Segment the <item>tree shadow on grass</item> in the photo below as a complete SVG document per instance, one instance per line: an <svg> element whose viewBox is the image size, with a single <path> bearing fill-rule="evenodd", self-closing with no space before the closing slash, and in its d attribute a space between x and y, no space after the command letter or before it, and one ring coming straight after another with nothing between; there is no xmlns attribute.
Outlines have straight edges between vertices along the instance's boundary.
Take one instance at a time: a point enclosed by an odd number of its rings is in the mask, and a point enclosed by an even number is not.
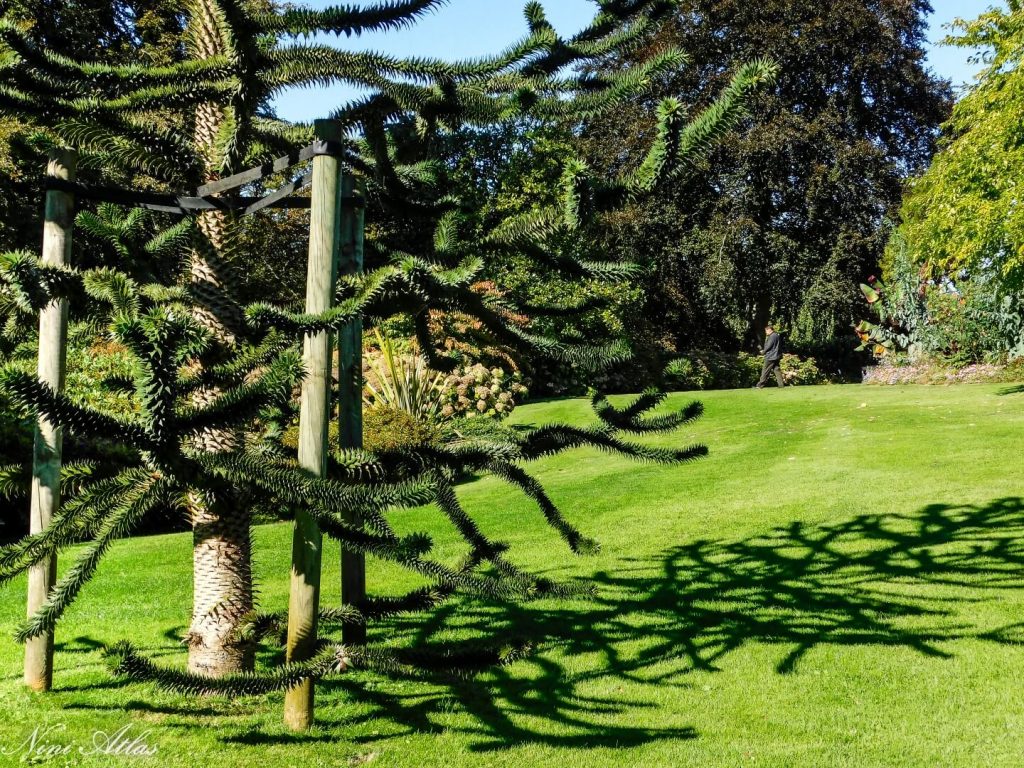
<svg viewBox="0 0 1024 768"><path fill-rule="evenodd" d="M652 720L644 714L654 703L591 693L629 684L628 691L651 692L658 687L689 686L687 676L696 671L713 672L725 668L730 654L752 642L782 647L777 673L792 674L807 655L824 646L902 647L930 657L949 658L953 652L947 642L968 638L1015 644L1024 640L1023 626L980 627L971 620L971 603L982 603L1024 586L1024 500L1008 497L983 506L931 505L912 515L864 515L839 524L811 525L795 522L762 535L736 541L706 540L669 548L656 557L624 561L624 570L596 575L597 596L584 604L548 601L524 605L451 605L426 620L395 620L393 627L409 642L429 645L458 626L480 637L529 638L540 646L536 655L481 678L452 683L411 707L379 689L369 691L349 679L330 683L372 708L365 720L389 720L410 732L463 731L474 738L473 749L489 751L527 742L569 747L632 746L657 740L694 737L694 731L633 726ZM454 709L470 715L455 722L444 715Z"/></svg>
<svg viewBox="0 0 1024 768"><path fill-rule="evenodd" d="M234 735L221 738L222 743L238 745L253 746L288 745L315 743L334 743L344 740L344 734L320 733L279 733L269 734L263 731L255 729L248 729Z"/></svg>
<svg viewBox="0 0 1024 768"><path fill-rule="evenodd" d="M458 637L457 643L522 638L538 646L535 654L474 679L389 682L361 671L322 682L317 732L301 735L260 732L245 717L219 734L221 742L250 745L337 741L371 743L412 734L454 733L466 737L472 750L487 752L529 743L558 748L623 748L698 736L692 728L656 727L655 718L665 717L664 690L691 687L692 672L710 673L727 668L730 655L752 642L781 648L775 672L792 675L807 656L823 646L895 646L941 660L954 654L950 642L967 638L1014 645L1024 641L1024 625L978 626L971 605L1002 599L1024 587L1024 499L1006 498L980 506L933 504L913 514L863 515L842 523L814 524L795 522L760 535L736 540L706 540L670 547L653 557L621 561L622 569L595 574L596 597L585 601L541 601L525 605L466 602L448 604L430 615L395 619L383 631L398 643L428 646Z"/></svg>
<svg viewBox="0 0 1024 768"><path fill-rule="evenodd" d="M139 713L163 715L176 715L192 717L201 716L210 716L222 714L216 707L192 705L188 706L178 706L167 704L156 704L136 699L117 704L116 708L108 705L73 702L64 705L63 709L106 711L117 709L132 713Z"/></svg>
<svg viewBox="0 0 1024 768"><path fill-rule="evenodd" d="M55 652L62 653L94 653L100 650L104 647L103 643L91 637L80 635L72 640L55 643L54 648Z"/></svg>
<svg viewBox="0 0 1024 768"><path fill-rule="evenodd" d="M463 734L470 737L473 751L493 751L526 744L563 748L629 748L659 741L690 740L699 734L691 727L660 728L642 725L654 704L621 696L598 696L585 693L559 663L539 656L505 670L499 670L483 678L438 682L435 691L406 697L395 695L384 687L352 679L331 680L323 684L329 690L343 690L369 711L344 723L349 727L375 723L374 735L348 737L349 742L372 743L382 739L377 733L386 729L388 739L415 734ZM524 664L529 665L529 672L523 676Z"/></svg>

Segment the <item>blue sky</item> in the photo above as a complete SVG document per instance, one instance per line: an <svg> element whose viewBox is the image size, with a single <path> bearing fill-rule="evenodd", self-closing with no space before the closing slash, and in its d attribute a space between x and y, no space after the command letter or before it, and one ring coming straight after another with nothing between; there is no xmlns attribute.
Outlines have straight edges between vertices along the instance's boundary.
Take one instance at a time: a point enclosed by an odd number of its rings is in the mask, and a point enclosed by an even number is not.
<svg viewBox="0 0 1024 768"><path fill-rule="evenodd" d="M337 45L359 49L371 49L398 55L457 59L486 55L501 49L523 36L526 29L522 14L524 0L450 0L447 6L408 29L395 33L367 35L360 39L340 38ZM277 101L278 114L286 119L308 121L325 115L352 95L351 91L334 88L295 90L285 93ZM945 36L943 26L958 16L971 18L978 15L998 0L931 0L936 12L931 17L930 41L935 44ZM561 34L570 34L585 25L593 14L594 6L589 0L547 0L544 4L551 22ZM929 51L930 66L941 76L948 77L957 85L968 82L975 72L967 61L970 51L934 46ZM312 0L304 4L317 8L333 4L331 0Z"/></svg>
<svg viewBox="0 0 1024 768"><path fill-rule="evenodd" d="M970 19L978 16L990 7L1006 5L998 0L931 0L935 11L931 18L931 31L929 37L933 43L938 43L947 34L942 27L958 17ZM967 61L972 51L948 46L933 45L929 52L929 60L933 69L942 76L950 78L956 86L970 81L978 68Z"/></svg>

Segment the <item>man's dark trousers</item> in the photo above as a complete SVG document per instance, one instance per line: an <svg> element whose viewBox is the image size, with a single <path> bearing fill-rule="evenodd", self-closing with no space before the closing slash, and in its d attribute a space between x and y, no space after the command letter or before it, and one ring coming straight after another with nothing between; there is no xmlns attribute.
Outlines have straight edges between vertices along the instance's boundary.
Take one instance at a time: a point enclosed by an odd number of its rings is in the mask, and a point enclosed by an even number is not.
<svg viewBox="0 0 1024 768"><path fill-rule="evenodd" d="M784 379L780 364L782 353L781 337L778 333L773 331L766 339L764 346L764 356L765 361L760 379L756 386L761 389L767 384L770 375L774 372L779 387L784 387Z"/></svg>
<svg viewBox="0 0 1024 768"><path fill-rule="evenodd" d="M766 359L764 363L762 373L759 381L757 385L758 388L764 388L773 372L779 387L784 387L784 379L780 364L780 359L768 360Z"/></svg>

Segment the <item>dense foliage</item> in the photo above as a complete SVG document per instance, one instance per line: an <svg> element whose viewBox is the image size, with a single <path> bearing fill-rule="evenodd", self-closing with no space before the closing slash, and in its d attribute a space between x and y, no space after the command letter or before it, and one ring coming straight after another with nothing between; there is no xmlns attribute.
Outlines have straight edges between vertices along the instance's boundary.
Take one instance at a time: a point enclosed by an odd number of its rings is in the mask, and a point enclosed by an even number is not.
<svg viewBox="0 0 1024 768"><path fill-rule="evenodd" d="M1024 6L1016 0L1010 0L1006 9L992 8L974 20L958 20L948 43L984 52L985 65L975 82L956 104L951 119L944 127L939 150L928 170L915 180L903 206L901 224L889 247L885 269L890 281L912 272L918 278L925 307L919 342L912 351L922 351L956 367L1024 356L1024 224L1018 200L1024 151L1019 117L1024 104L1024 73L1020 72L1024 48Z"/></svg>
<svg viewBox="0 0 1024 768"><path fill-rule="evenodd" d="M929 278L974 277L989 273L1012 289L1019 289L1024 279L1024 217L1019 206L1019 189L1024 180L1024 144L1022 140L1020 115L1024 105L1024 72L1020 67L1024 53L1024 6L1017 0L1010 0L1007 9L993 8L972 21L959 20L955 26L958 32L948 42L968 48L986 51L986 63L975 84L959 100L944 130L940 150L930 168L914 184L903 210L902 239L910 250L912 261L927 268Z"/></svg>
<svg viewBox="0 0 1024 768"><path fill-rule="evenodd" d="M757 384L762 373L763 360L761 356L743 352L736 353L702 352L688 355L674 360L665 368L665 386L682 391L699 390L749 388ZM797 386L821 384L828 380L813 358L784 353L781 359L781 365L786 386Z"/></svg>
<svg viewBox="0 0 1024 768"><path fill-rule="evenodd" d="M557 201L486 221L474 213L478 204L446 187L435 145L450 131L518 119L579 121L607 110L683 63L681 51L666 48L635 65L594 78L571 70L640 39L673 6L660 2L604 2L592 24L569 40L558 37L536 2L527 5L528 36L506 53L467 63L395 59L289 40L306 35L400 28L439 3L420 0L312 11L231 0L187 3L188 41L180 60L158 69L68 59L36 40L16 17L0 19L7 83L0 87L0 109L45 129L48 140L77 146L92 180L128 179L156 189L187 190L298 148L311 139L310 127L285 124L263 110L275 93L287 86L342 81L370 88L371 95L338 109L333 116L349 133L339 142L342 161L366 183L368 210L385 212L368 234L366 273L340 279L333 309L309 316L292 302L248 301L237 260L246 241L235 217L219 211L186 218L154 239L137 238L129 221L91 228L119 251L122 260L99 268L52 269L25 252L4 257L4 290L20 311L30 313L57 297L94 308L92 317L130 357L135 410L115 417L57 394L15 366L3 369L0 386L24 412L44 416L74 436L119 447L118 462L100 461L50 529L0 551L0 579L7 579L78 540L86 541L83 556L51 593L49 601L19 632L23 639L50 629L94 572L108 546L162 506L181 508L194 525L194 605L189 633L190 671L162 670L125 645L111 650L118 671L191 692L258 693L362 666L393 670L407 665L387 648L351 648L332 640L329 629L430 608L461 590L501 599L574 594L579 588L523 572L505 557L505 544L488 539L462 507L453 482L466 471L488 471L527 496L575 553L587 553L597 545L573 527L522 464L588 444L651 462L684 462L705 454L704 446L658 450L628 441L625 436L675 430L700 416L700 404L652 417L663 396L649 391L622 409L595 396L596 425L505 429L495 420L442 445L387 446L375 453L339 447L326 461L326 477L310 477L281 438L294 411L294 389L302 375L297 349L306 334L343 331L357 321L372 329L400 317L412 324L419 353L435 371L450 372L464 361L444 330L462 322L493 345L589 370L626 357L623 347L553 338L524 323L513 293L481 285L490 265L517 254L543 274L614 283L635 273L630 263L562 248L590 217L605 214L668 183L743 117L749 95L773 79L776 68L761 59L741 67L712 107L689 118L679 101L664 99L657 133L637 169L596 180L581 163L565 163ZM347 550L395 562L421 576L427 585L400 599L373 599L324 611L324 632L314 658L259 674L249 672L259 642L275 643L285 617L254 613L250 533L253 499L301 510ZM466 542L466 558L454 567L433 559L428 533L399 534L388 519L389 510L433 501ZM179 243L177 265L155 275L146 243ZM560 302L529 307L529 315L572 314L585 306ZM442 654L444 666L458 665L458 655Z"/></svg>
<svg viewBox="0 0 1024 768"><path fill-rule="evenodd" d="M183 18L177 3L169 3L164 0L9 0L1 5L6 18L18 20L33 43L58 51L73 59L93 59L111 65L136 64L162 67L181 58L183 41ZM42 191L39 182L38 124L22 115L0 116L0 249L6 250L37 245L39 240Z"/></svg>
<svg viewBox="0 0 1024 768"><path fill-rule="evenodd" d="M704 105L735 65L756 53L779 61L782 73L776 85L756 96L748 129L734 133L684 182L666 187L645 202L628 207L607 222L607 248L645 262L652 268L643 286L643 303L631 312L631 334L656 348L678 351L705 347L754 348L768 319L781 322L790 342L804 348L822 347L848 336L861 311L857 284L877 271L887 235L882 224L897 213L905 180L928 164L939 124L947 117L951 99L948 85L932 76L925 63L926 0L865 3L856 0L822 3L779 0L751 3L741 0L685 0L679 13L651 37L648 49L677 44L689 53L690 64L660 79L656 93L679 94L687 104ZM613 171L636 164L654 121L655 104L646 98L588 124L589 156L595 164Z"/></svg>
<svg viewBox="0 0 1024 768"><path fill-rule="evenodd" d="M957 279L929 279L928 267L910 262L910 251L899 232L890 243L890 260L887 280L872 278L860 288L874 317L859 324L857 330L863 349L870 350L876 358L896 357L919 363L926 357L955 368L981 363L994 363L1024 357L1024 297L1017 293L1007 291L1004 284L989 271L971 279L964 275Z"/></svg>

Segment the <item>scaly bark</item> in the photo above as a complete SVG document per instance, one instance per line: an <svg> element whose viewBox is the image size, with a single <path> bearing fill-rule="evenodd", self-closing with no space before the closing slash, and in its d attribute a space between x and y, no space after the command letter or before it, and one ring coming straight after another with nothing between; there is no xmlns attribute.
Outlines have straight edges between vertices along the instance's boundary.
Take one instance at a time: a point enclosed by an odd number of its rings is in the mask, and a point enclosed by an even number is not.
<svg viewBox="0 0 1024 768"><path fill-rule="evenodd" d="M193 615L186 641L189 647L189 671L218 677L253 668L253 649L237 642L233 633L243 617L254 607L251 564L251 515L240 499L227 488L217 493L195 490L189 496L189 511L193 528ZM236 343L240 326L241 310L231 296L236 283L227 256L231 235L231 221L220 211L201 214L198 223L199 234L190 257L190 292L195 302L195 318L212 333L222 350ZM221 169L218 138L225 116L224 107L210 103L197 109L194 140L205 161L207 180L213 180ZM192 4L191 40L200 59L226 54L213 6L207 0ZM226 452L237 445L238 435L230 430L209 430L195 438L199 448L209 452ZM200 400L213 399L219 392L210 388L197 395Z"/></svg>
<svg viewBox="0 0 1024 768"><path fill-rule="evenodd" d="M229 498L213 498L207 493L192 492L189 499L194 535L194 605L192 622L186 641L189 646L189 671L216 677L234 672L253 669L253 651L251 647L237 642L233 634L240 618L253 609L250 530L251 517L244 507L231 504Z"/></svg>

